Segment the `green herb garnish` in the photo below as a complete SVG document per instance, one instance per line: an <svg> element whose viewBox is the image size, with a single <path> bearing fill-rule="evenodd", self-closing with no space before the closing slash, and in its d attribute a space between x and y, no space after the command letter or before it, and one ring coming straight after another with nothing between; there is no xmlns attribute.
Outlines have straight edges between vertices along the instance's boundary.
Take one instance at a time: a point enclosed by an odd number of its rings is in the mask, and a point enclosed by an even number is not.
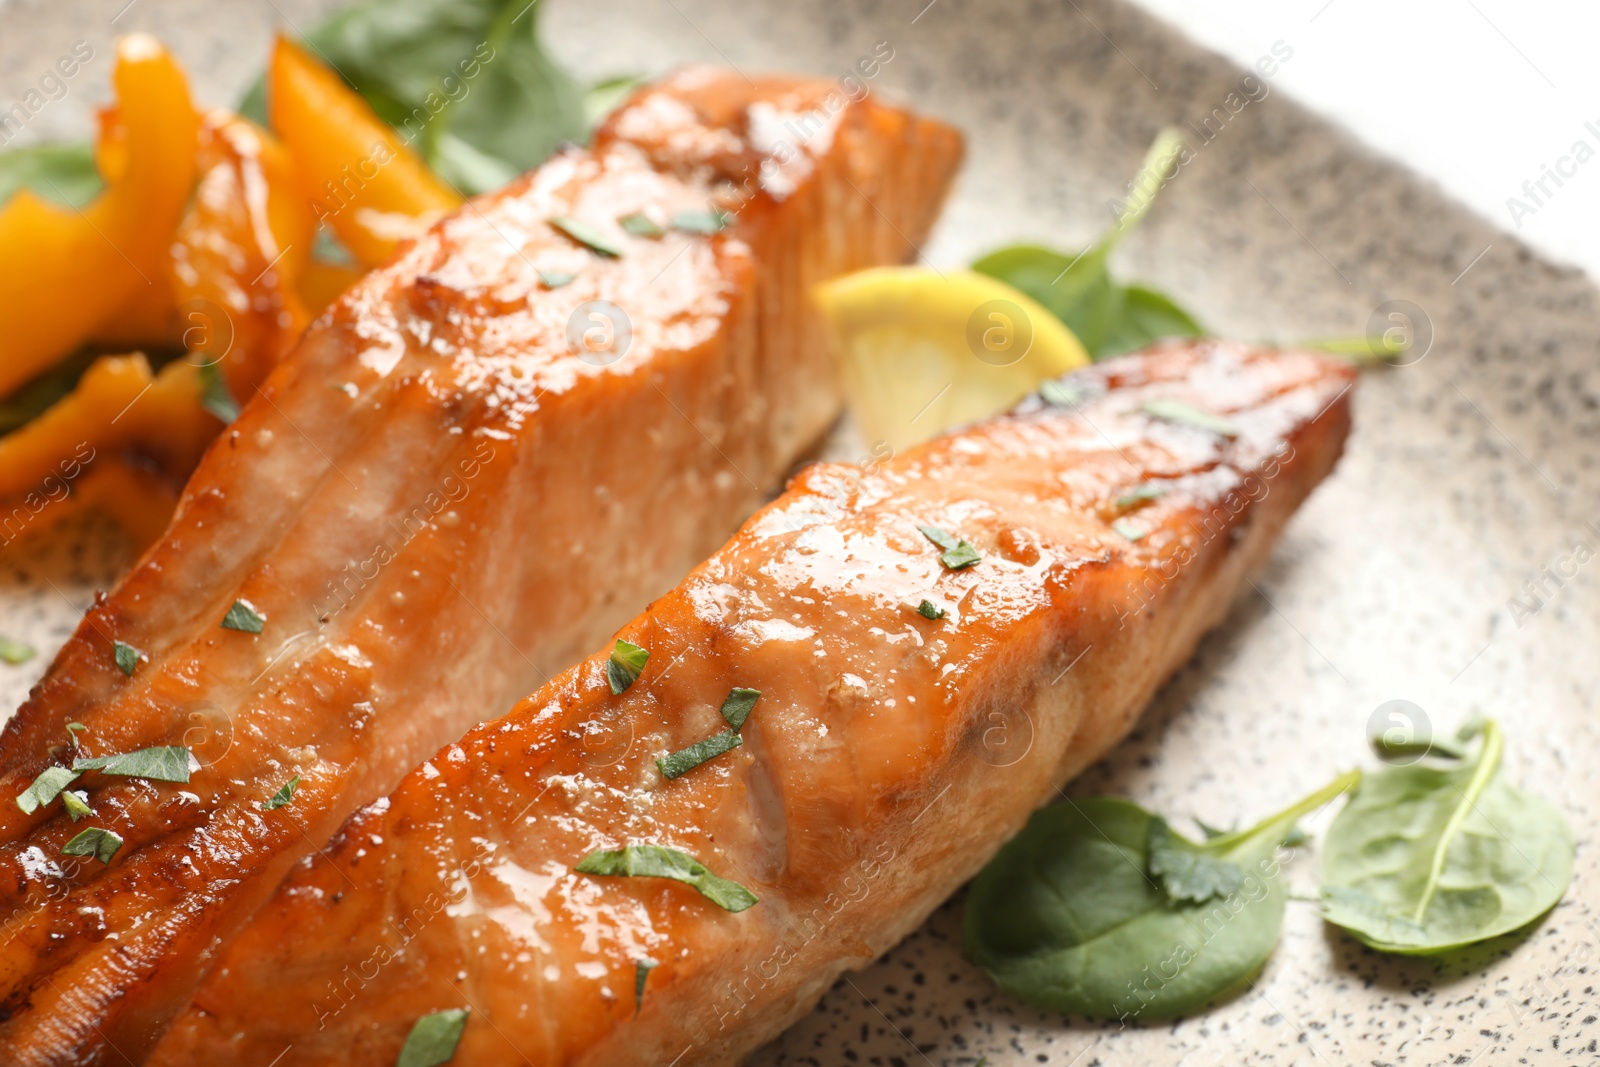
<svg viewBox="0 0 1600 1067"><path fill-rule="evenodd" d="M222 628L254 634L262 633L266 619L263 615L259 614L250 602L239 598L232 604L221 623Z"/></svg>
<svg viewBox="0 0 1600 1067"><path fill-rule="evenodd" d="M1178 131L1171 129L1162 131L1150 148L1113 225L1093 247L1076 254L1061 252L1037 245L1018 245L1002 249L974 261L973 269L1006 282L1028 294L1062 320L1081 341L1092 358L1097 360L1131 351L1163 337L1197 336L1205 332L1191 315L1166 296L1147 287L1119 285L1110 275L1108 261L1119 241L1141 221L1161 187L1187 149Z"/></svg>
<svg viewBox="0 0 1600 1067"><path fill-rule="evenodd" d="M754 708L761 695L759 690L737 687L731 689L720 708L720 715L734 731L740 730Z"/></svg>
<svg viewBox="0 0 1600 1067"><path fill-rule="evenodd" d="M918 606L917 610L919 614L930 620L935 620L945 617L946 610L934 604L929 600L923 599Z"/></svg>
<svg viewBox="0 0 1600 1067"><path fill-rule="evenodd" d="M284 783L276 793L261 804L262 811L273 811L289 804L302 778L297 774Z"/></svg>
<svg viewBox="0 0 1600 1067"><path fill-rule="evenodd" d="M641 212L635 212L619 217L617 221L623 230L631 235L652 238L662 237L667 231L647 215Z"/></svg>
<svg viewBox="0 0 1600 1067"><path fill-rule="evenodd" d="M1172 832L1159 817L1126 800L1111 798L1070 801L1040 811L977 877L968 896L964 935L966 954L1010 993L1049 1010L1118 1019L1162 1019L1187 1013L1232 991L1259 968L1278 940L1287 896L1276 850L1302 816L1334 799L1360 779L1354 771L1251 828L1197 844ZM1160 968L1161 981L1147 980Z"/></svg>
<svg viewBox="0 0 1600 1067"><path fill-rule="evenodd" d="M202 399L201 403L203 408L225 424L232 423L239 415L240 407L220 367L215 362L202 364L199 368L199 374L203 387Z"/></svg>
<svg viewBox="0 0 1600 1067"><path fill-rule="evenodd" d="M635 991L636 995L636 1017L642 1008L642 1002L647 980L651 971L659 965L657 961L647 958L643 958L636 961Z"/></svg>
<svg viewBox="0 0 1600 1067"><path fill-rule="evenodd" d="M73 771L99 770L108 774L171 782L186 783L190 780L192 755L186 746L155 746L122 754L75 759L72 766Z"/></svg>
<svg viewBox="0 0 1600 1067"><path fill-rule="evenodd" d="M122 837L107 829L96 827L90 827L76 835L62 847L62 854L70 856L91 856L105 864L109 863L124 842Z"/></svg>
<svg viewBox="0 0 1600 1067"><path fill-rule="evenodd" d="M616 850L596 850L585 857L573 869L579 873L601 876L657 877L675 880L690 886L714 904L730 912L739 912L754 906L760 900L743 886L715 875L695 858L681 851L661 845L639 844Z"/></svg>
<svg viewBox="0 0 1600 1067"><path fill-rule="evenodd" d="M1435 745L1437 760L1383 768L1367 776L1356 795L1332 823L1324 842L1321 877L1324 917L1378 950L1408 954L1440 953L1521 929L1555 906L1567 890L1573 871L1575 840L1570 824L1552 804L1511 784L1502 768L1503 736L1498 723L1488 720L1470 724L1457 742L1479 741L1475 755L1453 758Z"/></svg>
<svg viewBox="0 0 1600 1067"><path fill-rule="evenodd" d="M1126 509L1147 501L1154 500L1166 494L1167 488L1163 484L1154 482L1147 482L1139 485L1116 499L1115 504L1118 508Z"/></svg>
<svg viewBox="0 0 1600 1067"><path fill-rule="evenodd" d="M68 722L64 725L69 734L69 738L74 749L75 750L79 748L79 742L78 733L87 729L86 724L75 722Z"/></svg>
<svg viewBox="0 0 1600 1067"><path fill-rule="evenodd" d="M920 532L943 551L939 559L943 566L951 570L959 570L981 561L981 556L967 541L955 537L940 528L928 526L919 526Z"/></svg>
<svg viewBox="0 0 1600 1067"><path fill-rule="evenodd" d="M555 216L548 220L549 224L569 237L599 254L617 259L623 255L622 247L596 227L577 219L566 216Z"/></svg>
<svg viewBox="0 0 1600 1067"><path fill-rule="evenodd" d="M1196 408L1180 401L1159 399L1146 402L1141 408L1144 413L1155 418L1201 429L1229 439L1238 436L1238 428L1232 421L1222 416Z"/></svg>
<svg viewBox="0 0 1600 1067"><path fill-rule="evenodd" d="M570 284L576 277L576 273L557 271L549 271L540 269L536 272L542 284L548 289L554 290Z"/></svg>
<svg viewBox="0 0 1600 1067"><path fill-rule="evenodd" d="M656 760L660 773L669 780L677 778L705 762L742 745L742 738L738 732L730 730L720 733Z"/></svg>
<svg viewBox="0 0 1600 1067"><path fill-rule="evenodd" d="M1090 395L1090 391L1085 387L1069 384L1056 380L1047 380L1038 387L1038 394L1045 402L1054 406L1067 407L1075 407Z"/></svg>
<svg viewBox="0 0 1600 1067"><path fill-rule="evenodd" d="M65 809L74 823L85 817L93 814L93 810L87 802L86 795L78 791L67 789L60 794Z"/></svg>
<svg viewBox="0 0 1600 1067"><path fill-rule="evenodd" d="M37 653L31 646L5 637L0 637L0 660L12 665L19 665L33 658Z"/></svg>
<svg viewBox="0 0 1600 1067"><path fill-rule="evenodd" d="M1148 531L1128 520L1119 518L1111 524L1116 533L1130 541L1137 541L1145 537Z"/></svg>
<svg viewBox="0 0 1600 1067"><path fill-rule="evenodd" d="M451 1061L456 1052L470 1012L469 1007L439 1011L422 1017L413 1024L396 1062L396 1067L438 1067Z"/></svg>
<svg viewBox="0 0 1600 1067"><path fill-rule="evenodd" d="M607 679L613 695L620 695L638 679L649 658L649 651L641 647L619 639L615 644L606 664Z"/></svg>
<svg viewBox="0 0 1600 1067"><path fill-rule="evenodd" d="M126 675L131 677L144 653L130 644L120 641L114 641L114 657L117 667Z"/></svg>
<svg viewBox="0 0 1600 1067"><path fill-rule="evenodd" d="M25 791L18 795L16 799L17 806L26 814L31 814L42 806L47 805L57 797L79 775L76 771L60 766L50 766L40 773Z"/></svg>
<svg viewBox="0 0 1600 1067"><path fill-rule="evenodd" d="M730 213L719 210L685 211L677 213L672 220L672 227L681 231L702 234L713 234L719 232L727 226L733 217Z"/></svg>

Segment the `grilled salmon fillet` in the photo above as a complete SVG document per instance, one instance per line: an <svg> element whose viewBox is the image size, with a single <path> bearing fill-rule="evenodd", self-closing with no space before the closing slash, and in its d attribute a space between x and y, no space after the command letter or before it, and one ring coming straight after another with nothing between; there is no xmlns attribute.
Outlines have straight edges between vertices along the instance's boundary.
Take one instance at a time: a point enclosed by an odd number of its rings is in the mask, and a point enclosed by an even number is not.
<svg viewBox="0 0 1600 1067"><path fill-rule="evenodd" d="M1143 705L1226 611L1247 570L1263 560L1289 516L1338 459L1349 425L1350 368L1316 355L1198 341L1162 346L1075 373L1002 418L926 443L869 473L842 465L811 466L719 552L619 633L650 653L638 682L614 696L604 652L559 675L501 720L479 724L351 819L325 853L305 859L227 952L155 1056L155 1063L391 1064L419 1017L470 1008L455 1063L549 1067L733 1063L808 1010L844 970L863 966L904 936L990 857L1052 791L1125 736ZM664 845L755 895L750 901L715 881L706 894L676 879L575 871L593 851ZM730 731L720 706L735 688L760 691L734 746L669 779L656 760Z"/></svg>
<svg viewBox="0 0 1600 1067"><path fill-rule="evenodd" d="M636 94L593 139L444 220L355 287L318 321L202 461L167 532L110 595L97 601L0 741L0 1063L22 1065L138 1061L192 994L217 947L269 894L290 867L430 754L571 663L717 547L838 413L833 367L806 294L837 273L907 258L929 229L962 152L953 129L870 99L850 102L826 82L760 79L693 68ZM29 814L10 802L47 768L159 745L190 748L186 784L90 771L77 780L95 814L75 824L56 800ZM110 861L63 855L63 845L91 826L121 837ZM265 811L262 804L297 777L292 806Z"/></svg>

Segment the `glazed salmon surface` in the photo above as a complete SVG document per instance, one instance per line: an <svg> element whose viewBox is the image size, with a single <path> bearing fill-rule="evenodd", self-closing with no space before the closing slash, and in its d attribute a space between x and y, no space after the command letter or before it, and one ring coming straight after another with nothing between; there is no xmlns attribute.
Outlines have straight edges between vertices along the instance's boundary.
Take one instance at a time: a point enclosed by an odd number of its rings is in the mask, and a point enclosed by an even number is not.
<svg viewBox="0 0 1600 1067"><path fill-rule="evenodd" d="M154 1059L161 1064L240 1063L390 1065L419 1017L469 1007L457 1064L673 1065L733 1063L809 1009L843 971L863 966L911 931L1021 827L1030 812L1129 731L1140 709L1225 613L1248 568L1262 561L1291 513L1336 463L1348 430L1352 369L1319 356L1199 341L1164 346L1079 371L1009 415L935 440L873 469L813 465L723 548L619 633L650 652L639 680L614 696L603 651L550 681L503 719L478 725L351 819L324 855L306 858L226 953ZM573 870L592 850L644 844L673 847L760 897L748 910L729 911L673 879L585 874ZM655 760L729 729L718 709L735 686L761 691L736 747L669 781ZM971 543L980 561L952 570L920 527L933 526ZM1207 430L1185 411L1228 419Z"/></svg>
<svg viewBox="0 0 1600 1067"><path fill-rule="evenodd" d="M0 740L0 1064L138 1063L191 995L217 951L299 858L321 845L357 807L392 789L418 762L573 662L718 546L839 411L833 368L805 294L837 273L906 259L928 231L962 151L954 130L871 100L848 102L827 82L761 79L692 68L637 94L594 138L443 221L350 291L319 321L202 461L167 532L112 594L98 600ZM74 825L57 800L28 815L11 802L43 769L79 758L182 744L192 751L187 784L90 772L77 780L95 814ZM123 838L111 862L63 856L63 844L91 825ZM591 227L614 254L599 252L549 224L558 215ZM239 600L265 620L259 634L220 625ZM666 232L632 237L617 220L639 211ZM130 676L116 667L113 641L143 653ZM265 811L262 804L298 775L292 805ZM673 219L726 209L725 229ZM791 118L811 133L803 142L786 132Z"/></svg>

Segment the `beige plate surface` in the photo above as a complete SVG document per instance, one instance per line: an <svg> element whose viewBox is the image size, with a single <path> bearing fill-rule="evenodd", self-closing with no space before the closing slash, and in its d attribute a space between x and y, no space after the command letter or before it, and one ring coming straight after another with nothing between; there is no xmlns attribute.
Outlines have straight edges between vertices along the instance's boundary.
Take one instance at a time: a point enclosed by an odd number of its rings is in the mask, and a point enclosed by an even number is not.
<svg viewBox="0 0 1600 1067"><path fill-rule="evenodd" d="M1298 516L1269 567L1187 669L1159 696L1135 738L1072 787L1076 795L1126 794L1175 817L1197 814L1217 822L1263 814L1364 757L1363 732L1379 704L1405 698L1444 728L1479 707L1508 725L1510 769L1566 810L1580 838L1576 881L1565 902L1520 944L1500 944L1449 966L1379 957L1321 924L1311 903L1291 902L1283 943L1252 990L1220 1008L1174 1025L1115 1027L1040 1013L1000 995L959 953L959 898L884 960L836 987L817 1010L754 1060L759 1064L1023 1065L1261 1065L1597 1063L1600 999L1592 990L1600 937L1600 885L1592 843L1600 809L1600 720L1591 709L1600 663L1595 564L1546 583L1537 612L1516 609L1526 583L1600 538L1600 296L1585 276L1550 265L1404 170L1377 159L1275 91L1238 109L1238 70L1132 8L1109 1L915 0L824 5L741 0L551 0L544 29L560 59L585 74L656 73L687 59L842 75L884 40L895 53L872 86L959 123L971 137L971 159L927 260L953 266L1009 238L1086 243L1161 124L1183 125L1197 154L1118 255L1121 273L1167 288L1218 333L1271 340L1360 333L1385 301L1409 300L1431 324L1432 346L1420 363L1366 375L1357 404L1357 433L1341 469ZM259 64L274 24L311 25L326 3L127 0L0 0L0 103L18 99L77 38L94 44L99 59L33 122L39 133L78 134L103 91L110 40L118 30L150 29L174 43L206 101L230 101ZM0 559L0 613L4 632L53 651L90 597L126 560L114 533L85 527L30 559ZM13 708L43 665L0 669L0 701ZM1291 870L1297 890L1312 891L1316 857L1304 855ZM832 454L857 459L861 447L841 433Z"/></svg>

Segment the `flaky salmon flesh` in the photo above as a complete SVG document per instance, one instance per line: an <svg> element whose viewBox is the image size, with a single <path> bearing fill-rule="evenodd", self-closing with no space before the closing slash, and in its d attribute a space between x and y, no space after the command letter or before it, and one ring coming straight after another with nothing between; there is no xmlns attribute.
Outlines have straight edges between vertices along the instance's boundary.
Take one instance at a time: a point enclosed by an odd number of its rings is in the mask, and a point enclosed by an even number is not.
<svg viewBox="0 0 1600 1067"><path fill-rule="evenodd" d="M915 928L1068 780L1124 736L1154 692L1224 615L1249 569L1263 560L1291 514L1335 464L1348 432L1352 368L1320 356L1205 340L1165 345L1072 374L1005 417L933 440L870 471L830 463L810 467L708 561L619 632L650 655L636 682L616 696L604 650L550 681L503 719L478 725L351 819L325 853L305 859L223 956L153 1062L392 1065L415 1022L431 1013L469 1009L455 1063L611 1067L734 1063L807 1011L843 971L864 966ZM603 856L663 854L674 849L700 888ZM760 691L740 726L722 705L737 689ZM656 761L720 736L711 756Z"/></svg>
<svg viewBox="0 0 1600 1067"><path fill-rule="evenodd" d="M962 152L953 129L873 100L848 101L830 82L764 79L693 68L637 93L593 138L439 223L325 313L203 459L167 532L110 595L97 601L0 740L0 792L15 798L46 768L158 746L190 748L186 784L88 771L77 780L95 814L75 824L56 800L30 813L0 803L0 1065L138 1063L192 994L218 949L299 859L323 844L360 805L391 790L422 760L573 662L717 547L836 416L841 402L809 290L841 272L908 259L931 225ZM121 837L110 861L63 855L63 845L90 826ZM262 805L297 777L292 804L266 811ZM117 667L114 642L138 651L130 675ZM623 227L637 213L657 225Z"/></svg>

